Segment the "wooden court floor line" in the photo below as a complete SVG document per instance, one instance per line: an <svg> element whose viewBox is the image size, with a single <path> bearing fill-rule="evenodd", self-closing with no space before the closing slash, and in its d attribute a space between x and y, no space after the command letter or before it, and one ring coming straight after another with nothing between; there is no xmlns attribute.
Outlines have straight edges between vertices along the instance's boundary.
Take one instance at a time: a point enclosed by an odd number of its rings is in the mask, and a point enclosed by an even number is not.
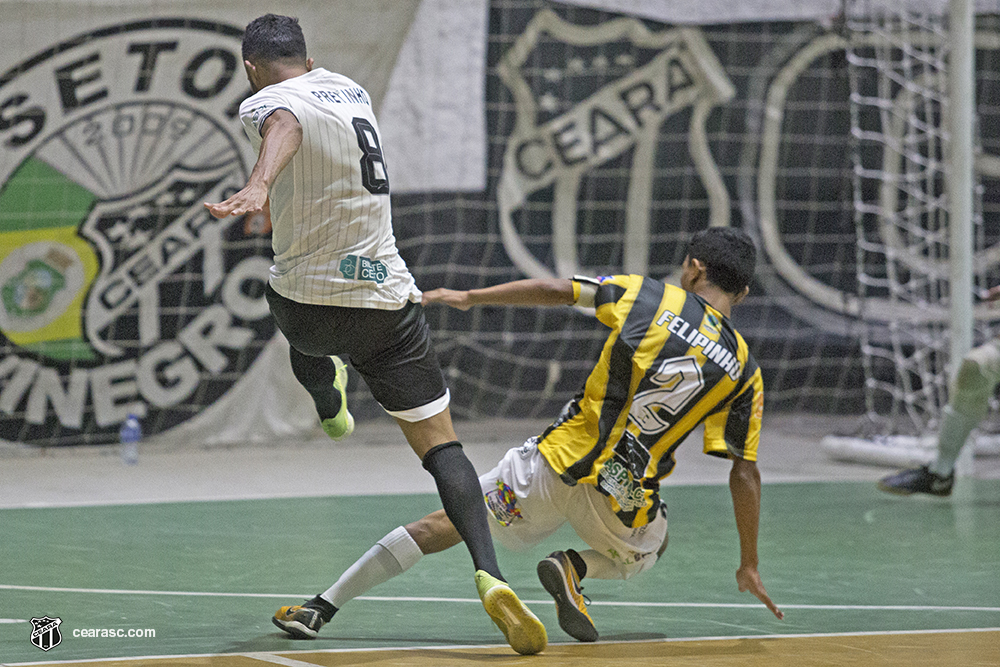
<svg viewBox="0 0 1000 667"><path fill-rule="evenodd" d="M551 644L542 654L535 656L518 656L507 647L494 645L416 648L346 649L288 652L260 652L220 655L156 656L99 660L14 663L0 663L5 667L250 667L281 665L285 667L351 667L356 666L403 667L467 667L472 664L525 665L536 667L596 667L618 662L643 667L666 665L688 667L805 667L811 665L838 665L864 667L908 667L919 664L923 667L984 667L1000 663L1000 628L866 633L860 632L824 634L687 638L652 641L613 641L590 644L574 643Z"/></svg>

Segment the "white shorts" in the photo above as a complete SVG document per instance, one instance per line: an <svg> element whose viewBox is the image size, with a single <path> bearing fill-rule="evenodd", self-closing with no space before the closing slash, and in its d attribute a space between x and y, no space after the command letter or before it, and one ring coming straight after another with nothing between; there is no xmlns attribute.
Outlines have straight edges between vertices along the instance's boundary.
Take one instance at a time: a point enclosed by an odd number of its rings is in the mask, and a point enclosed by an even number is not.
<svg viewBox="0 0 1000 667"><path fill-rule="evenodd" d="M494 469L479 478L493 520L489 521L494 538L506 547L518 551L536 546L568 521L578 536L593 549L614 562L624 580L653 566L667 534L666 510L663 505L656 519L644 526L633 529L622 524L612 510L607 498L590 484L565 485L538 450L533 438L522 446L509 450Z"/></svg>

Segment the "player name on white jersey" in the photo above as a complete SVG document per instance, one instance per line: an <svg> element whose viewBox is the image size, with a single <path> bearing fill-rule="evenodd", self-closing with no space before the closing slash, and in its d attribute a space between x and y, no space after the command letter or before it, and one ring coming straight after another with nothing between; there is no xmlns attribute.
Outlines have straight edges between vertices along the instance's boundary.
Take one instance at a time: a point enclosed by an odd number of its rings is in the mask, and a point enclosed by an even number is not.
<svg viewBox="0 0 1000 667"><path fill-rule="evenodd" d="M334 103L344 103L365 104L371 107L371 101L368 95L364 89L358 87L356 88L347 88L339 90L312 90L311 94L322 101Z"/></svg>

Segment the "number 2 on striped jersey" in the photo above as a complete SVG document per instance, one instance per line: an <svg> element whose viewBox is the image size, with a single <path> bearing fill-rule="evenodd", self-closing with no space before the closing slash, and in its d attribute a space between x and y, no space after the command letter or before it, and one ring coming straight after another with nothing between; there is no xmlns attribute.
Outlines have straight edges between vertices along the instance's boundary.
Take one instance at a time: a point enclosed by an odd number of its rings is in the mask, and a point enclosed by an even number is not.
<svg viewBox="0 0 1000 667"><path fill-rule="evenodd" d="M696 358L691 356L664 360L655 374L648 379L659 387L635 394L628 417L645 434L655 434L669 427L671 423L666 416L659 414L664 411L671 416L677 415L704 386L704 379Z"/></svg>

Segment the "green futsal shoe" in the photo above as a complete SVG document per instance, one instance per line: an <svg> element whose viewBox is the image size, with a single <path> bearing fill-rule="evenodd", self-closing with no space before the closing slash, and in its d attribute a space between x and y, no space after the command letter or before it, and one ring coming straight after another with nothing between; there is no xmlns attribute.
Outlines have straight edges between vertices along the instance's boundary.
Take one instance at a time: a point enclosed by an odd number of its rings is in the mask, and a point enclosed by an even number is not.
<svg viewBox="0 0 1000 667"><path fill-rule="evenodd" d="M480 598L488 614L507 639L511 647L518 653L524 655L532 655L541 652L547 645L547 635L544 625L520 600L507 584L479 569L475 575L475 579Z"/></svg>
<svg viewBox="0 0 1000 667"><path fill-rule="evenodd" d="M355 424L354 419L348 410L346 390L348 375L346 366L339 357L332 356L336 369L334 388L340 393L341 401L341 408L335 417L322 420L321 424L324 431L332 440L338 441L347 437L353 432Z"/></svg>

